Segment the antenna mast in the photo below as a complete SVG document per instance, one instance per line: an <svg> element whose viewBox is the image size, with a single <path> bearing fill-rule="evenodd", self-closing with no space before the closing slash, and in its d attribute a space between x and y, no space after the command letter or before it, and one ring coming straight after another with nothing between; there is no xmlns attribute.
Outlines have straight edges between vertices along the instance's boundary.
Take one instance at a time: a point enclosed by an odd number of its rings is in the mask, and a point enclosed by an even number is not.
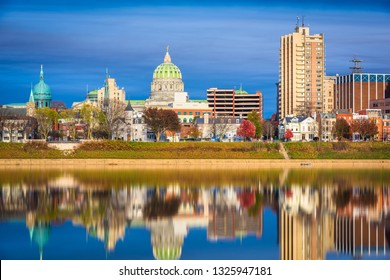
<svg viewBox="0 0 390 280"><path fill-rule="evenodd" d="M356 56L350 61L354 63L354 66L350 67L351 70L352 68L352 73L362 73L362 71L363 67L359 64L364 61L360 59L359 60Z"/></svg>

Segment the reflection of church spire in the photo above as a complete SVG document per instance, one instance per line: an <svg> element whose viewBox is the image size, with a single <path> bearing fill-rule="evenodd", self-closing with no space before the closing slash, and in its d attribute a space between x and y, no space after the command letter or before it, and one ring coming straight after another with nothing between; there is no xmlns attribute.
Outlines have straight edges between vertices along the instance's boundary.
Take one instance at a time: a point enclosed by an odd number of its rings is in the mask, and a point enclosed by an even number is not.
<svg viewBox="0 0 390 280"><path fill-rule="evenodd" d="M48 242L50 235L50 224L47 224L43 222L36 222L30 229L30 240L37 244L39 249L40 260L44 259L43 258L43 249L44 247Z"/></svg>

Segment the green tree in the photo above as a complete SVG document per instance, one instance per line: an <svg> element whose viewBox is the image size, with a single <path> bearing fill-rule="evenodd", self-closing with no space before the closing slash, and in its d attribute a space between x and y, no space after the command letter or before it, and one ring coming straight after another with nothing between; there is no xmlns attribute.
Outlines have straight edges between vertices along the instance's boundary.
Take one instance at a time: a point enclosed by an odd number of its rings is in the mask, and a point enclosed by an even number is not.
<svg viewBox="0 0 390 280"><path fill-rule="evenodd" d="M350 127L348 123L345 119L342 118L338 118L335 123L334 127L333 128L333 134L335 134L339 142L342 138L349 139L351 135L351 131Z"/></svg>
<svg viewBox="0 0 390 280"><path fill-rule="evenodd" d="M91 104L84 104L80 111L80 117L87 126L87 139L91 139L92 137L92 130L96 124L99 120L100 110L96 107Z"/></svg>
<svg viewBox="0 0 390 280"><path fill-rule="evenodd" d="M255 133L255 138L258 139L262 136L263 131L263 127L261 122L260 120L260 116L258 112L254 110L252 112L248 114L247 119L249 121L254 125L256 130Z"/></svg>
<svg viewBox="0 0 390 280"><path fill-rule="evenodd" d="M59 118L59 116L57 112L47 107L43 108L38 108L35 112L35 117L38 123L38 130L44 139L48 139L47 138L49 134L53 129L53 126L58 123L57 122Z"/></svg>
<svg viewBox="0 0 390 280"><path fill-rule="evenodd" d="M143 111L143 117L145 122L156 136L156 141L159 141L161 136L167 131L178 131L180 128L180 123L179 119L177 115L174 111L170 110L161 109L153 108L148 108Z"/></svg>

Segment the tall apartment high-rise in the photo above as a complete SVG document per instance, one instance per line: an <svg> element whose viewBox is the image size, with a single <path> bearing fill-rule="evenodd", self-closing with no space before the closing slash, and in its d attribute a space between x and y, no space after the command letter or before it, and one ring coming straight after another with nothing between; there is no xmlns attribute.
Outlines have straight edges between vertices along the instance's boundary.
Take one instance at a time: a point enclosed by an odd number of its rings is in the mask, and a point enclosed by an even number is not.
<svg viewBox="0 0 390 280"><path fill-rule="evenodd" d="M283 118L288 115L307 115L316 112L322 112L323 108L324 74L325 76L325 57L324 34L318 34L310 35L309 28L302 23L300 27L297 20L297 26L292 34L281 36L280 45L280 66L278 98L278 106L279 118Z"/></svg>

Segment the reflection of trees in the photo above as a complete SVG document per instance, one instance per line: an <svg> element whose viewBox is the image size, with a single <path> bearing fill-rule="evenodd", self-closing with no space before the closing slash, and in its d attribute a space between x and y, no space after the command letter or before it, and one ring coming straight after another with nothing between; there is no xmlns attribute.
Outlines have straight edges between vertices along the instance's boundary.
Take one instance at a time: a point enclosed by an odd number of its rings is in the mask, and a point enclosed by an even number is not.
<svg viewBox="0 0 390 280"><path fill-rule="evenodd" d="M333 197L337 208L343 208L347 206L351 200L352 196L352 189L342 190L339 189L334 193Z"/></svg>
<svg viewBox="0 0 390 280"><path fill-rule="evenodd" d="M144 210L144 217L147 219L155 219L163 217L170 217L176 215L178 212L179 207L181 202L179 198L175 197L169 198L167 199L155 196L149 200L145 205Z"/></svg>
<svg viewBox="0 0 390 280"><path fill-rule="evenodd" d="M361 206L367 206L365 207L375 206L377 202L377 196L373 189L362 189L364 190L360 190L359 196L357 199L356 204L360 205Z"/></svg>
<svg viewBox="0 0 390 280"><path fill-rule="evenodd" d="M250 217L256 217L259 213L260 209L261 211L263 197L261 193L258 191L256 191L255 194L255 202L252 206L248 208L248 213Z"/></svg>

